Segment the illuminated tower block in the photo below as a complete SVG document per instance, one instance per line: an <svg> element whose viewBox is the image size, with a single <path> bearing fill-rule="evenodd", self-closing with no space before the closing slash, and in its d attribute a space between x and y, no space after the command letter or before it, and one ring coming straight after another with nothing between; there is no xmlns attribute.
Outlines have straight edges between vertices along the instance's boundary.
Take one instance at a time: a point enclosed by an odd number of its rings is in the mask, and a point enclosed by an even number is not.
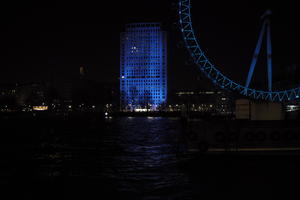
<svg viewBox="0 0 300 200"><path fill-rule="evenodd" d="M167 97L167 41L166 32L162 31L159 23L140 23L136 24L127 24L125 32L121 34L120 73L120 101L122 110L133 110L138 111L153 110L153 111L157 110L166 103Z"/></svg>

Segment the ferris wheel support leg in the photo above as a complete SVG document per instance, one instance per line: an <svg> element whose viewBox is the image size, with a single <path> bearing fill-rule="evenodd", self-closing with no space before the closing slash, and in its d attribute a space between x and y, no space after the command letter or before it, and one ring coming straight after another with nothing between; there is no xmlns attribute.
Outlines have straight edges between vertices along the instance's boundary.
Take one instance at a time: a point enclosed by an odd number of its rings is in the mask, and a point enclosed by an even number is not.
<svg viewBox="0 0 300 200"><path fill-rule="evenodd" d="M272 72L273 74L272 69L272 48L271 37L271 33L270 22L268 22L267 29L267 51L268 67L268 88L271 93L272 89Z"/></svg>
<svg viewBox="0 0 300 200"><path fill-rule="evenodd" d="M248 75L245 87L247 87L248 88L251 82L255 68L258 58L259 55L261 50L263 39L265 31L266 23L264 23L262 29L260 33L259 38L254 54L251 64L250 69L248 73Z"/></svg>

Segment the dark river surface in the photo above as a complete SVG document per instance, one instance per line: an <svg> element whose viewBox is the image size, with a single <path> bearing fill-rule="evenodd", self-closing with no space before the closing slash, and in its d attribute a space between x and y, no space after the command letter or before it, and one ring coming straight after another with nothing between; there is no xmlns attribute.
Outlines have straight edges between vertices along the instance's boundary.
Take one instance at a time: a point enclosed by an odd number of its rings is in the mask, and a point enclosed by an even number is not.
<svg viewBox="0 0 300 200"><path fill-rule="evenodd" d="M20 135L21 128L17 126L13 129L21 139L10 144L2 140L1 156L0 187L1 194L24 199L126 199L153 200L217 199L274 199L279 197L286 198L292 195L300 195L299 155L238 155L232 154L210 155L205 154L190 156L178 152L178 146L184 152L184 145L178 143L178 137L182 132L181 121L176 118L143 118L125 117L111 119L103 123L96 121L90 121L87 129L81 120L66 123L60 122L39 121L40 125L32 129L35 134L31 135L25 131Z"/></svg>

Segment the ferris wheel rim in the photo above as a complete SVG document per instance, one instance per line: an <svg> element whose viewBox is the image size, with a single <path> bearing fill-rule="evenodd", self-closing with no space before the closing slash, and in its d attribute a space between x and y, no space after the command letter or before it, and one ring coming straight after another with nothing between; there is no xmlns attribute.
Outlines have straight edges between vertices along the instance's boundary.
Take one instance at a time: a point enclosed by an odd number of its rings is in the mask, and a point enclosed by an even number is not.
<svg viewBox="0 0 300 200"><path fill-rule="evenodd" d="M237 83L223 74L216 66L211 63L204 52L200 47L199 41L196 37L194 30L193 25L191 14L191 5L190 0L179 0L179 19L180 29L182 33L186 48L188 49L190 55L193 59L194 63L200 68L201 72L205 74L213 83L213 84L217 85L223 89L229 89L234 91L238 91L242 95L258 100L264 100L276 102L280 102L287 101L296 100L300 99L300 86L290 89L286 90L274 91L269 91L259 90L248 87L242 85Z"/></svg>

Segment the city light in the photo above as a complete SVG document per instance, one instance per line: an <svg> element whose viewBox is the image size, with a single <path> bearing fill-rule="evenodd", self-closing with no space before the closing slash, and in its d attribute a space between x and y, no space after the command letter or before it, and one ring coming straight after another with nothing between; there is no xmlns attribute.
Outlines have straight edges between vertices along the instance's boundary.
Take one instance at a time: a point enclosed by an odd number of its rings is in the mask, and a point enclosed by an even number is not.
<svg viewBox="0 0 300 200"><path fill-rule="evenodd" d="M149 110L145 109L137 108L133 111L138 112L147 112Z"/></svg>
<svg viewBox="0 0 300 200"><path fill-rule="evenodd" d="M287 105L286 107L286 111L289 112L299 111L300 110L300 106L298 105Z"/></svg>
<svg viewBox="0 0 300 200"><path fill-rule="evenodd" d="M44 111L48 110L48 106L34 106L31 108L35 111Z"/></svg>

